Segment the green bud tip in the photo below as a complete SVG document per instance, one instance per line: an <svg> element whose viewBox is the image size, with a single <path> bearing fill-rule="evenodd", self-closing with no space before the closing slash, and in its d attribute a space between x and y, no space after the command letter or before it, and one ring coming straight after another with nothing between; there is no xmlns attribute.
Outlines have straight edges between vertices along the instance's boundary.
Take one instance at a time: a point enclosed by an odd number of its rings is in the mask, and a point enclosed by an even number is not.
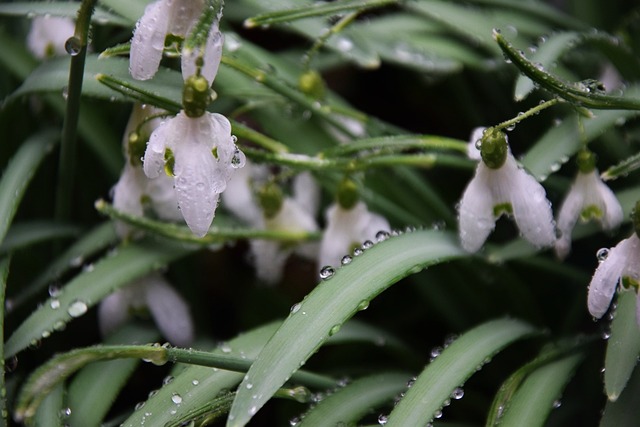
<svg viewBox="0 0 640 427"><path fill-rule="evenodd" d="M592 152L585 148L580 150L577 156L576 161L579 171L584 174L590 173L594 170L596 166L597 156Z"/></svg>
<svg viewBox="0 0 640 427"><path fill-rule="evenodd" d="M298 81L298 86L299 90L310 97L314 99L321 99L324 97L326 88L323 80L320 74L313 70L309 70L301 75Z"/></svg>
<svg viewBox="0 0 640 427"><path fill-rule="evenodd" d="M191 76L185 81L183 89L183 109L188 117L196 118L204 115L207 107L212 99L212 92L208 81L203 76L196 74Z"/></svg>
<svg viewBox="0 0 640 427"><path fill-rule="evenodd" d="M341 182L338 187L337 192L337 201L339 205L343 208L348 210L353 208L359 200L357 184L351 179L346 176Z"/></svg>
<svg viewBox="0 0 640 427"><path fill-rule="evenodd" d="M259 191L258 198L259 196L259 202L263 210L265 217L269 219L275 217L280 210L282 206L284 198L282 191L278 185L272 182L262 187Z"/></svg>
<svg viewBox="0 0 640 427"><path fill-rule="evenodd" d="M631 218L634 228L634 230L637 236L640 237L640 200L638 200L635 205L631 213Z"/></svg>
<svg viewBox="0 0 640 427"><path fill-rule="evenodd" d="M508 151L508 146L506 134L500 130L492 128L488 128L483 134L481 141L481 145L480 150L482 159L486 166L492 169L498 169L503 166L506 160Z"/></svg>

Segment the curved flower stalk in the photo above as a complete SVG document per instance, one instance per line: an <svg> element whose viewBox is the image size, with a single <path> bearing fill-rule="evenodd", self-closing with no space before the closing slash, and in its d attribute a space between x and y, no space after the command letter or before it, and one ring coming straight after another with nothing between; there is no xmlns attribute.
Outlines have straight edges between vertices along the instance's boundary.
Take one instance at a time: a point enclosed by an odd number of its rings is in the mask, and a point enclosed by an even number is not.
<svg viewBox="0 0 640 427"><path fill-rule="evenodd" d="M459 205L459 229L461 244L467 252L476 252L481 248L489 234L493 231L497 218L505 213L513 216L524 238L537 247L545 247L553 245L556 239L554 223L550 203L547 199L544 188L530 175L520 168L510 152L505 134L499 130L489 129L483 133L481 148L482 161L478 164L475 175L466 188Z"/></svg>
<svg viewBox="0 0 640 427"><path fill-rule="evenodd" d="M147 309L164 337L174 345L187 346L193 341L194 333L193 323L188 306L183 299L160 274L155 273L136 281L110 295L103 300L98 309L98 317L101 334L107 335L123 325L134 313L143 312Z"/></svg>
<svg viewBox="0 0 640 427"><path fill-rule="evenodd" d="M637 293L640 280L640 241L636 230L633 235L619 243L614 248L610 249L605 259L601 261L593 276L589 286L588 295L588 309L592 316L596 318L600 318L607 312L620 281L627 287L631 286L635 287ZM640 296L636 304L636 319L640 327Z"/></svg>
<svg viewBox="0 0 640 427"><path fill-rule="evenodd" d="M358 201L355 185L352 180L346 179L339 185L337 201L327 209L326 214L327 225L320 243L319 266L333 266L340 265L343 256L352 252L355 247L360 247L365 240L374 240L379 231L390 231L390 226L387 220L380 215L370 212L362 201Z"/></svg>
<svg viewBox="0 0 640 427"><path fill-rule="evenodd" d="M65 17L49 16L35 16L32 21L30 30L27 36L27 46L34 56L40 59L45 59L54 56L66 54L65 45L66 41L75 34L75 23L70 19Z"/></svg>
<svg viewBox="0 0 640 427"><path fill-rule="evenodd" d="M131 43L130 60L130 73L135 79L144 80L152 78L158 70L165 46L165 40L168 35L172 35L185 38L205 9L205 0L157 0L147 6L143 15L137 23ZM201 71L202 75L211 83L216 75L222 53L223 37L218 28L218 20L214 20L203 53L199 49L182 51L182 69L184 80L194 74L197 68L196 61L201 55L205 61Z"/></svg>
<svg viewBox="0 0 640 427"><path fill-rule="evenodd" d="M601 179L595 166L595 155L584 149L578 156L578 163L579 171L563 203L558 215L557 223L560 236L555 244L556 255L561 259L567 256L571 247L571 233L578 219L584 222L594 219L600 222L603 230L611 230L615 228L623 221L623 210L615 195Z"/></svg>

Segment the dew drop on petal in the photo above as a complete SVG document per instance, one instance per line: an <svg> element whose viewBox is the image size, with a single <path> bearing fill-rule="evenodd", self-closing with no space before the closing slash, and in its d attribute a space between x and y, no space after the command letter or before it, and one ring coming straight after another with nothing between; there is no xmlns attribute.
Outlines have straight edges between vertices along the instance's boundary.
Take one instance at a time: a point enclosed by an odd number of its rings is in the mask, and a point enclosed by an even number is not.
<svg viewBox="0 0 640 427"><path fill-rule="evenodd" d="M599 262L602 262L608 257L609 253L609 249L607 248L602 248L597 251L596 256Z"/></svg>

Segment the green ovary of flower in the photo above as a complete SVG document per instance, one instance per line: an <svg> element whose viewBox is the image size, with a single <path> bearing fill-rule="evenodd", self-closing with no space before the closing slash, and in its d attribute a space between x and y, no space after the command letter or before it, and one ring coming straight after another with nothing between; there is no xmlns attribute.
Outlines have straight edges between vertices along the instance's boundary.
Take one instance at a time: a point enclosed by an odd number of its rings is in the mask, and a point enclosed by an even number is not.
<svg viewBox="0 0 640 427"><path fill-rule="evenodd" d="M165 172L168 176L173 177L175 176L174 171L175 162L175 158L171 149L167 148L164 153L165 167L164 165Z"/></svg>
<svg viewBox="0 0 640 427"><path fill-rule="evenodd" d="M481 142L481 146L480 150L482 159L486 166L492 169L498 169L503 166L506 160L508 152L508 146L506 136L504 132L489 127L484 133Z"/></svg>
<svg viewBox="0 0 640 427"><path fill-rule="evenodd" d="M590 173L594 170L596 166L597 156L592 152L587 149L582 149L578 154L576 160L577 165L581 173L585 174Z"/></svg>
<svg viewBox="0 0 640 427"><path fill-rule="evenodd" d="M201 117L205 112L212 99L212 92L208 81L202 75L191 75L185 82L183 89L183 107L187 116L193 118Z"/></svg>
<svg viewBox="0 0 640 427"><path fill-rule="evenodd" d="M513 209L511 203L500 203L502 204L498 204L493 207L493 211L495 218L499 217L503 214L512 215L513 213Z"/></svg>
<svg viewBox="0 0 640 427"><path fill-rule="evenodd" d="M591 220L600 220L604 214L601 209L597 206L593 205L589 205L582 210L580 214L580 220L585 223Z"/></svg>
<svg viewBox="0 0 640 427"><path fill-rule="evenodd" d="M273 183L269 183L260 189L259 194L259 201L266 218L272 218L276 216L281 209L284 199L282 191L278 185Z"/></svg>
<svg viewBox="0 0 640 427"><path fill-rule="evenodd" d="M337 200L339 205L343 208L347 210L353 208L359 199L356 183L352 180L346 177L340 184L337 191Z"/></svg>

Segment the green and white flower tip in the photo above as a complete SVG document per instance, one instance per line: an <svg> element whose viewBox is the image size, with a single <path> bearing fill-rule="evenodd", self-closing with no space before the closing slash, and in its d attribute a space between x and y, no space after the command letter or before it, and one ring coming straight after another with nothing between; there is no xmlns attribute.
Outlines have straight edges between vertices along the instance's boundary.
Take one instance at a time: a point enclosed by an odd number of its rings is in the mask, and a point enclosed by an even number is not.
<svg viewBox="0 0 640 427"><path fill-rule="evenodd" d="M579 171L560 209L557 219L557 224L560 235L555 244L555 250L558 257L562 259L568 255L571 247L571 233L578 219L584 222L595 220L599 221L603 229L609 231L619 226L623 219L623 209L614 194L602 180L595 166L596 160L595 154L585 149L578 152L577 161Z"/></svg>
<svg viewBox="0 0 640 427"><path fill-rule="evenodd" d="M188 305L183 299L160 274L154 273L138 280L117 291L103 299L98 308L98 318L101 333L105 336L116 330L125 323L133 314L143 312L147 309L164 337L172 344L185 347L192 343L194 336L193 323Z"/></svg>
<svg viewBox="0 0 640 427"><path fill-rule="evenodd" d="M464 192L458 207L459 233L462 246L467 252L476 252L482 247L488 236L495 227L496 220L504 213L512 215L523 237L539 248L552 246L556 239L554 222L550 203L547 199L544 188L530 175L518 165L509 149L506 134L499 130L490 128L484 131L480 146L481 161L478 165L474 176Z"/></svg>
<svg viewBox="0 0 640 427"><path fill-rule="evenodd" d="M636 305L636 320L640 326L640 293L638 293L640 286L640 201L638 201L631 215L634 228L634 233L628 238L623 240L610 250L599 250L599 256L600 262L590 282L588 293L588 310L594 318L601 318L607 311L611 303L614 294L620 281L625 288L634 288L639 296Z"/></svg>
<svg viewBox="0 0 640 427"><path fill-rule="evenodd" d="M157 0L147 6L143 15L137 23L131 43L130 56L130 73L137 80L147 80L153 77L158 70L165 46L166 35L172 35L185 38L203 13L205 6L205 0ZM181 57L182 74L185 80L190 76L195 75L198 68L197 61L201 57L204 63L201 70L201 74L209 83L213 82L220 63L224 41L218 26L219 14L213 23L203 51L201 47L193 49L183 49Z"/></svg>
<svg viewBox="0 0 640 427"><path fill-rule="evenodd" d="M31 52L36 58L43 59L49 58L55 56L67 54L65 46L68 39L74 35L75 31L75 24L70 18L54 16L35 16L32 21L30 30L27 36L27 46Z"/></svg>

